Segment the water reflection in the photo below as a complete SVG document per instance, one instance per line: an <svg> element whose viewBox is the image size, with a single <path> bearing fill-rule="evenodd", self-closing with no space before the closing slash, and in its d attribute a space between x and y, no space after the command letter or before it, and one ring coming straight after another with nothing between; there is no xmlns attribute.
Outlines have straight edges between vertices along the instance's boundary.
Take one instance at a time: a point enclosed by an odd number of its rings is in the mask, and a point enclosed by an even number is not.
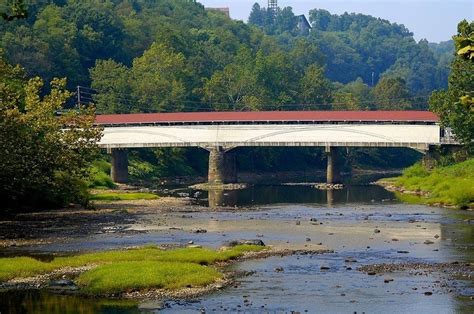
<svg viewBox="0 0 474 314"><path fill-rule="evenodd" d="M219 190L209 190L208 193L208 205L210 208L225 207L233 207L237 205L238 204L237 197L238 191L232 190L233 191Z"/></svg>
<svg viewBox="0 0 474 314"><path fill-rule="evenodd" d="M440 236L444 244L443 249L449 251L449 255L451 258L470 262L474 262L474 229L473 225L474 223L472 214L468 212L459 211L447 211L446 214L447 218L457 222L455 223L441 223L440 226L441 231ZM472 295L474 295L474 282L473 284Z"/></svg>
<svg viewBox="0 0 474 314"><path fill-rule="evenodd" d="M57 295L40 291L20 291L14 292L4 291L0 291L0 313L20 314L21 313L68 313L72 314L79 313L83 314L104 313L112 313L116 314L127 313L131 314L140 313L137 302L124 300L88 299L82 297Z"/></svg>
<svg viewBox="0 0 474 314"><path fill-rule="evenodd" d="M350 186L342 190L319 190L311 186L260 185L256 185L242 190L217 190L203 191L200 197L197 201L200 205L209 206L210 208L223 207L237 207L259 205L284 204L318 204L332 207L338 204L383 202L395 200L394 194L378 186Z"/></svg>
<svg viewBox="0 0 474 314"><path fill-rule="evenodd" d="M329 207L333 207L334 203L334 190L330 190L330 189L326 191L327 205Z"/></svg>

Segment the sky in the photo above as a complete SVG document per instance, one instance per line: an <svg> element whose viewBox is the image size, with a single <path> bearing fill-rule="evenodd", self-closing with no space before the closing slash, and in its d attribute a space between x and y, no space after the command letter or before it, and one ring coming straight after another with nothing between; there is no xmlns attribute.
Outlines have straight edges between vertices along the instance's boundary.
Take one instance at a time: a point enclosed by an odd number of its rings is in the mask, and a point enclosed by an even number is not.
<svg viewBox="0 0 474 314"><path fill-rule="evenodd" d="M366 14L389 20L391 22L404 25L413 33L416 40L425 39L431 42L439 42L449 40L457 32L457 23L463 19L470 21L474 21L474 0L321 0L317 1L305 0L278 0L279 7L291 6L295 14L304 14L308 17L308 11L315 8L327 10L333 14L341 14L345 12L352 13L352 12ZM252 6L256 1L262 6L267 7L268 0L198 0L207 7L230 7L231 18L247 21Z"/></svg>

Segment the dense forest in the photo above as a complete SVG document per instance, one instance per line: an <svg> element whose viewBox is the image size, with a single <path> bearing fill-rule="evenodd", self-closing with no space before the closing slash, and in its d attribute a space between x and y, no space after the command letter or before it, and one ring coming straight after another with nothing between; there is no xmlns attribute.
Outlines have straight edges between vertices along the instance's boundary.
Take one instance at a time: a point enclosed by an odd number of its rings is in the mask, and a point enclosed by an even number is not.
<svg viewBox="0 0 474 314"><path fill-rule="evenodd" d="M333 15L324 10L313 9L308 15L313 30L307 34L298 30L297 19L289 6L273 12L254 4L248 24L230 19L220 12L207 10L196 1L180 0L128 0L98 1L56 0L28 6L29 14L27 19L0 24L0 45L10 63L22 65L30 76L39 76L48 81L55 77L67 77L70 90L79 85L94 89L83 91L83 101L94 101L101 112L229 110L327 109L394 109L427 108L427 99L433 90L446 87L449 67L454 49L452 43L430 44L424 40L417 43L410 32L403 26L362 14Z"/></svg>
<svg viewBox="0 0 474 314"><path fill-rule="evenodd" d="M271 11L254 4L247 23L230 19L221 12L206 9L199 2L191 0L114 0L104 1L54 0L37 2L27 6L27 17L0 23L0 49L8 63L22 66L27 77L38 76L49 82L56 77L67 77L67 87L72 90L81 85L80 102L95 105L98 113L156 112L222 110L368 110L427 109L429 97L433 90L447 87L449 67L454 55L453 41L437 44L414 40L413 34L402 25L362 14L335 15L316 8L307 15L313 28L307 32L299 28L298 19L289 7ZM195 149L133 150L131 161L131 174L135 179L181 174L205 174L206 153ZM320 149L237 149L239 169L255 171L323 167L324 154ZM400 150L371 150L353 149L341 153L345 165L363 164L374 167L403 167L413 162L418 156L405 150L403 158L393 158L400 155ZM42 87L42 94L51 91L46 87Z"/></svg>

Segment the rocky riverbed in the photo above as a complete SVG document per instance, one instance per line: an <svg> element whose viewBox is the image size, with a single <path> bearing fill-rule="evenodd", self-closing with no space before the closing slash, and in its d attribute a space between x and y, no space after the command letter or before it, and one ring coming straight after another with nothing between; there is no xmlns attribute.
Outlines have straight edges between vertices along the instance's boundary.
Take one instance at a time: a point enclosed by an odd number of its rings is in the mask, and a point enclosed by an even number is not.
<svg viewBox="0 0 474 314"><path fill-rule="evenodd" d="M26 254L46 258L52 255L135 246L152 243L169 247L193 244L220 248L224 243L237 239L258 239L278 250L325 252L324 254L284 254L253 260L246 260L228 266L229 273L246 274L235 278L230 285L221 285L210 295L197 293L191 300L182 296L149 295L150 299L159 298L156 302L141 302L125 312L186 311L267 311L271 312L310 311L316 308L324 312L381 312L467 312L473 307L474 285L472 277L474 258L472 212L405 204L394 201L394 197L382 189L374 186L336 191L327 194L310 186L255 187L253 189L234 192L236 203L224 208L214 208L198 205L206 201L207 193L203 192L198 201L194 198L163 198L159 200L101 203L91 212L73 208L58 212L47 212L39 214L24 214L0 222L4 244L15 243L0 250L1 254L10 256ZM53 297L40 291L24 293L20 291L2 295L3 299L27 298L31 302L41 302ZM104 303L75 298L81 305L102 308ZM6 227L9 221L13 225L23 224L27 237ZM51 229L39 230L49 223L40 223L38 217L49 217ZM76 228L83 231L76 236L70 236ZM267 203L261 198L268 194ZM72 300L65 296L61 302Z"/></svg>

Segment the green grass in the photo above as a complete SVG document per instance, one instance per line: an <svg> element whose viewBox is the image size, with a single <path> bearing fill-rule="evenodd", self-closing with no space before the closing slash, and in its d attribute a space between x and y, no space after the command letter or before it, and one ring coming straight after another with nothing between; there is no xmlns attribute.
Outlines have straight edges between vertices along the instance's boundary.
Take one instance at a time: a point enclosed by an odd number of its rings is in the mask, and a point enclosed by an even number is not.
<svg viewBox="0 0 474 314"><path fill-rule="evenodd" d="M392 181L395 185L413 191L422 191L430 193L427 197L410 197L403 194L401 198L411 202L419 202L429 204L440 204L456 206L460 208L472 207L474 204L474 158L464 162L449 166L442 167L438 167L430 171L426 170L421 164L417 164L405 170L402 176L397 178Z"/></svg>
<svg viewBox="0 0 474 314"><path fill-rule="evenodd" d="M20 277L28 277L36 275L50 272L57 268L56 266L49 263L45 263L29 257L17 257L13 258L0 258L0 281L4 281L15 278Z"/></svg>
<svg viewBox="0 0 474 314"><path fill-rule="evenodd" d="M126 291L132 291L153 288L176 289L186 287L197 287L207 285L222 277L222 274L213 268L191 263L162 262L152 261L137 261L133 262L122 262L105 265L100 266L79 276L77 280L78 285L83 287L83 291L90 294L118 293Z"/></svg>
<svg viewBox="0 0 474 314"><path fill-rule="evenodd" d="M66 267L77 267L89 265L97 266L95 268L80 275L77 281L86 293L106 294L145 288L165 288L169 289L184 287L189 285L193 286L206 285L221 277L220 273L212 268L204 266L238 258L247 252L260 251L266 248L259 246L244 245L222 250L213 250L205 248L183 248L171 250L163 250L154 246L148 246L136 249L116 250L83 254L65 257L58 257L49 262L43 262L28 257L0 258L0 282L16 278L21 278L48 273Z"/></svg>
<svg viewBox="0 0 474 314"><path fill-rule="evenodd" d="M91 194L90 199L90 200L101 201L113 201L136 200L152 200L157 199L160 197L155 194L151 193L137 193L129 192L131 193L115 192L105 192L107 193Z"/></svg>

